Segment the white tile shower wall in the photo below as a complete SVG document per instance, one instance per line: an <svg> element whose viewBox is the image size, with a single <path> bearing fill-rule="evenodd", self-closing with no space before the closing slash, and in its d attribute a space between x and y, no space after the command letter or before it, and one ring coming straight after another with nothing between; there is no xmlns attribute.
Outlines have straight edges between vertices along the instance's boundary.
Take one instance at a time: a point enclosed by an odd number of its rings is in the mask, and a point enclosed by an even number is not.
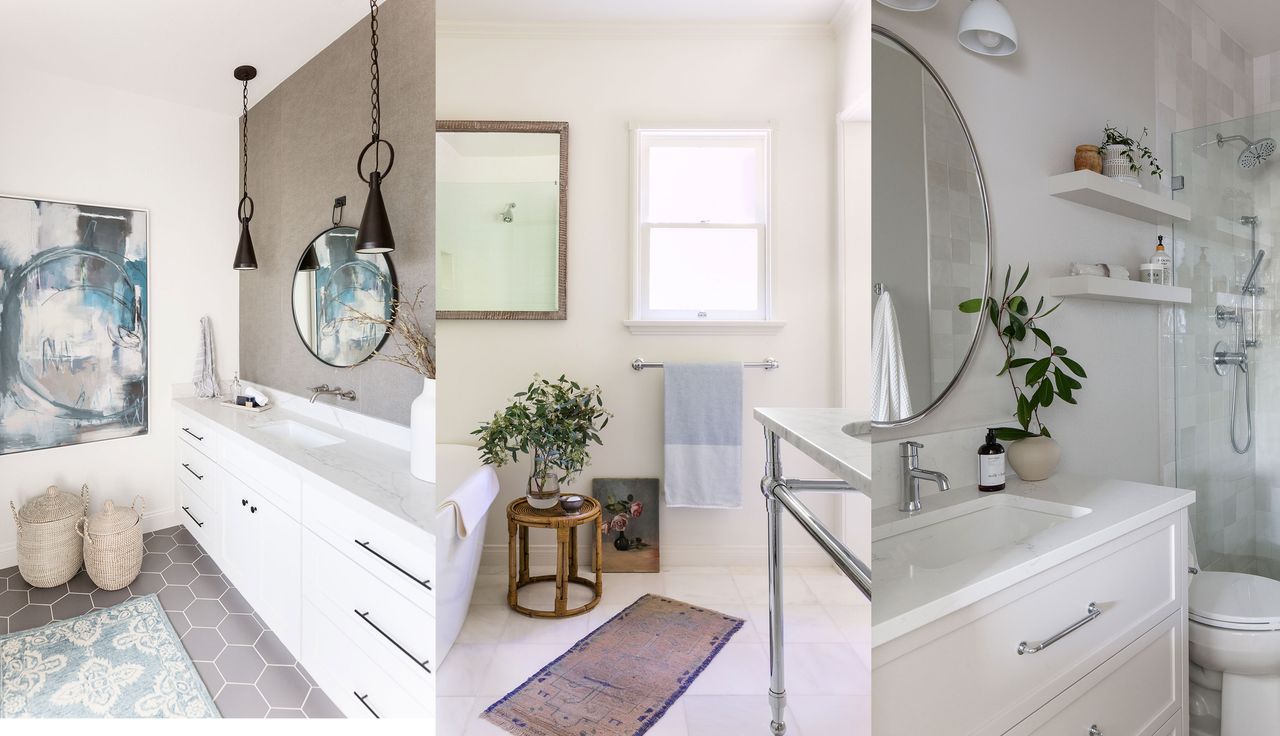
<svg viewBox="0 0 1280 736"><path fill-rule="evenodd" d="M220 374L226 378L237 365L238 323L237 278L227 259L236 235L234 212L237 185L235 117L19 67L0 77L0 97L7 109L29 111L0 117L0 193L145 208L150 210L150 376L149 435L24 453L0 457L0 507L12 499L20 503L52 483L72 490L88 482L95 506L110 498L123 503L138 493L146 497L149 529L175 524L172 481L173 416L170 406L171 385L190 380L199 338L199 317L211 316ZM14 526L0 523L0 569L14 564Z"/></svg>

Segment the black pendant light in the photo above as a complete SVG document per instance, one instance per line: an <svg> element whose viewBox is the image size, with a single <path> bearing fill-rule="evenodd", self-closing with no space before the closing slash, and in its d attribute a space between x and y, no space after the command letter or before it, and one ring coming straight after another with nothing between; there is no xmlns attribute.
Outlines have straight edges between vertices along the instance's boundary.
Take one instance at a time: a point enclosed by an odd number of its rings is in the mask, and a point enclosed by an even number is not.
<svg viewBox="0 0 1280 736"><path fill-rule="evenodd" d="M362 150L357 163L357 170L361 180L369 184L369 194L359 228L355 249L357 253L367 254L388 253L394 251L395 244L381 190L381 182L391 171L394 161L394 149L390 142L380 139L380 89L378 47L378 11L377 0L370 0L371 38L371 68L372 140ZM372 148L375 154L374 167L366 179L362 169L364 157ZM385 144L390 154L385 171L381 169L380 152L381 144Z"/></svg>
<svg viewBox="0 0 1280 736"><path fill-rule="evenodd" d="M238 207L238 217L241 224L241 231L234 263L234 270L256 270L258 266L250 233L249 224L253 216L254 203L247 193L248 157L247 137L248 119L247 92L248 82L256 77L257 71L255 67L246 65L237 67L234 71L235 78L243 83L242 100L243 104L242 127L242 195Z"/></svg>

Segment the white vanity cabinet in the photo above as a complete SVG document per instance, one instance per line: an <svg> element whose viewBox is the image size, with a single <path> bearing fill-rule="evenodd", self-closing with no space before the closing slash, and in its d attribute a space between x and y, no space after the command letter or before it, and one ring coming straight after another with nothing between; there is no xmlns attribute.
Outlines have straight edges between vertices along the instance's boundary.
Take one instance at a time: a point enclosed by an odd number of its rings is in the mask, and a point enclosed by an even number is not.
<svg viewBox="0 0 1280 736"><path fill-rule="evenodd" d="M434 712L435 627L434 614L435 539L425 531L291 461L253 443L253 425L230 409L209 409L229 413L226 418L193 410L177 401L178 432L175 473L183 523L216 560L231 581L347 717L430 717ZM304 464L314 455L303 453L297 461Z"/></svg>
<svg viewBox="0 0 1280 736"><path fill-rule="evenodd" d="M1183 509L1061 562L910 632L878 645L873 652L874 716L876 736L916 736L920 734L1038 736L1156 736L1185 733L1187 676L1187 520Z"/></svg>

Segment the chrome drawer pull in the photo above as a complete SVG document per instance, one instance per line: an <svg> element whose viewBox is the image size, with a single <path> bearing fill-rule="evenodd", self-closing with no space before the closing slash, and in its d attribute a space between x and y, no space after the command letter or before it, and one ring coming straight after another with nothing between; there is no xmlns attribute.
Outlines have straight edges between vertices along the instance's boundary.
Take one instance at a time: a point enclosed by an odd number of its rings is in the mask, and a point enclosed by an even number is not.
<svg viewBox="0 0 1280 736"><path fill-rule="evenodd" d="M1086 616L1077 621L1065 629L1037 644L1029 645L1025 640L1019 644L1017 651L1018 655L1038 653L1097 618L1103 612L1092 601L1088 607Z"/></svg>
<svg viewBox="0 0 1280 736"><path fill-rule="evenodd" d="M380 719L380 717L377 713L367 702L368 694L362 695L353 690L353 694L376 719Z"/></svg>
<svg viewBox="0 0 1280 736"><path fill-rule="evenodd" d="M1088 736L1103 736L1103 732L1100 730L1096 724L1091 726L1089 731Z"/></svg>
<svg viewBox="0 0 1280 736"><path fill-rule="evenodd" d="M358 540L353 540L364 549L412 580L428 590L432 590L429 580L420 580L414 575L371 548L369 542L362 542Z"/></svg>
<svg viewBox="0 0 1280 736"><path fill-rule="evenodd" d="M203 480L204 476L197 473L193 470L189 464L183 462L182 466L190 472L194 476L199 480Z"/></svg>
<svg viewBox="0 0 1280 736"><path fill-rule="evenodd" d="M430 674L431 672L428 666L429 660L421 660L421 661L380 627L371 621L369 617L369 612L361 612L357 609L353 609L356 614L366 623L413 661L417 665Z"/></svg>
<svg viewBox="0 0 1280 736"><path fill-rule="evenodd" d="M194 517L189 510L189 507L183 505L182 509L197 525L199 527L203 527L204 524Z"/></svg>
<svg viewBox="0 0 1280 736"><path fill-rule="evenodd" d="M199 441L203 441L204 437L195 434L187 427L182 427L182 431L183 431Z"/></svg>

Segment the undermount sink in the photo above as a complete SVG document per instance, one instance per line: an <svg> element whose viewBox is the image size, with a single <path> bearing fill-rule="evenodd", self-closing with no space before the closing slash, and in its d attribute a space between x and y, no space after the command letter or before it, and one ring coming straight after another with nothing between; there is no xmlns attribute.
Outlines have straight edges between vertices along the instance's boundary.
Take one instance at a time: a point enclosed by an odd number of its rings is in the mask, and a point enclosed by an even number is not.
<svg viewBox="0 0 1280 736"><path fill-rule="evenodd" d="M858 438L863 438L870 433L870 422L864 421L847 423L841 427L841 431L848 436Z"/></svg>
<svg viewBox="0 0 1280 736"><path fill-rule="evenodd" d="M895 561L926 570L942 569L977 556L1030 541L1039 534L1060 524L1091 513L1088 508L1016 496L997 495L922 514L887 525L882 535L873 534L874 561Z"/></svg>
<svg viewBox="0 0 1280 736"><path fill-rule="evenodd" d="M317 429L291 420L281 420L258 425L254 429L294 445L307 449L313 449L341 443L341 439Z"/></svg>

